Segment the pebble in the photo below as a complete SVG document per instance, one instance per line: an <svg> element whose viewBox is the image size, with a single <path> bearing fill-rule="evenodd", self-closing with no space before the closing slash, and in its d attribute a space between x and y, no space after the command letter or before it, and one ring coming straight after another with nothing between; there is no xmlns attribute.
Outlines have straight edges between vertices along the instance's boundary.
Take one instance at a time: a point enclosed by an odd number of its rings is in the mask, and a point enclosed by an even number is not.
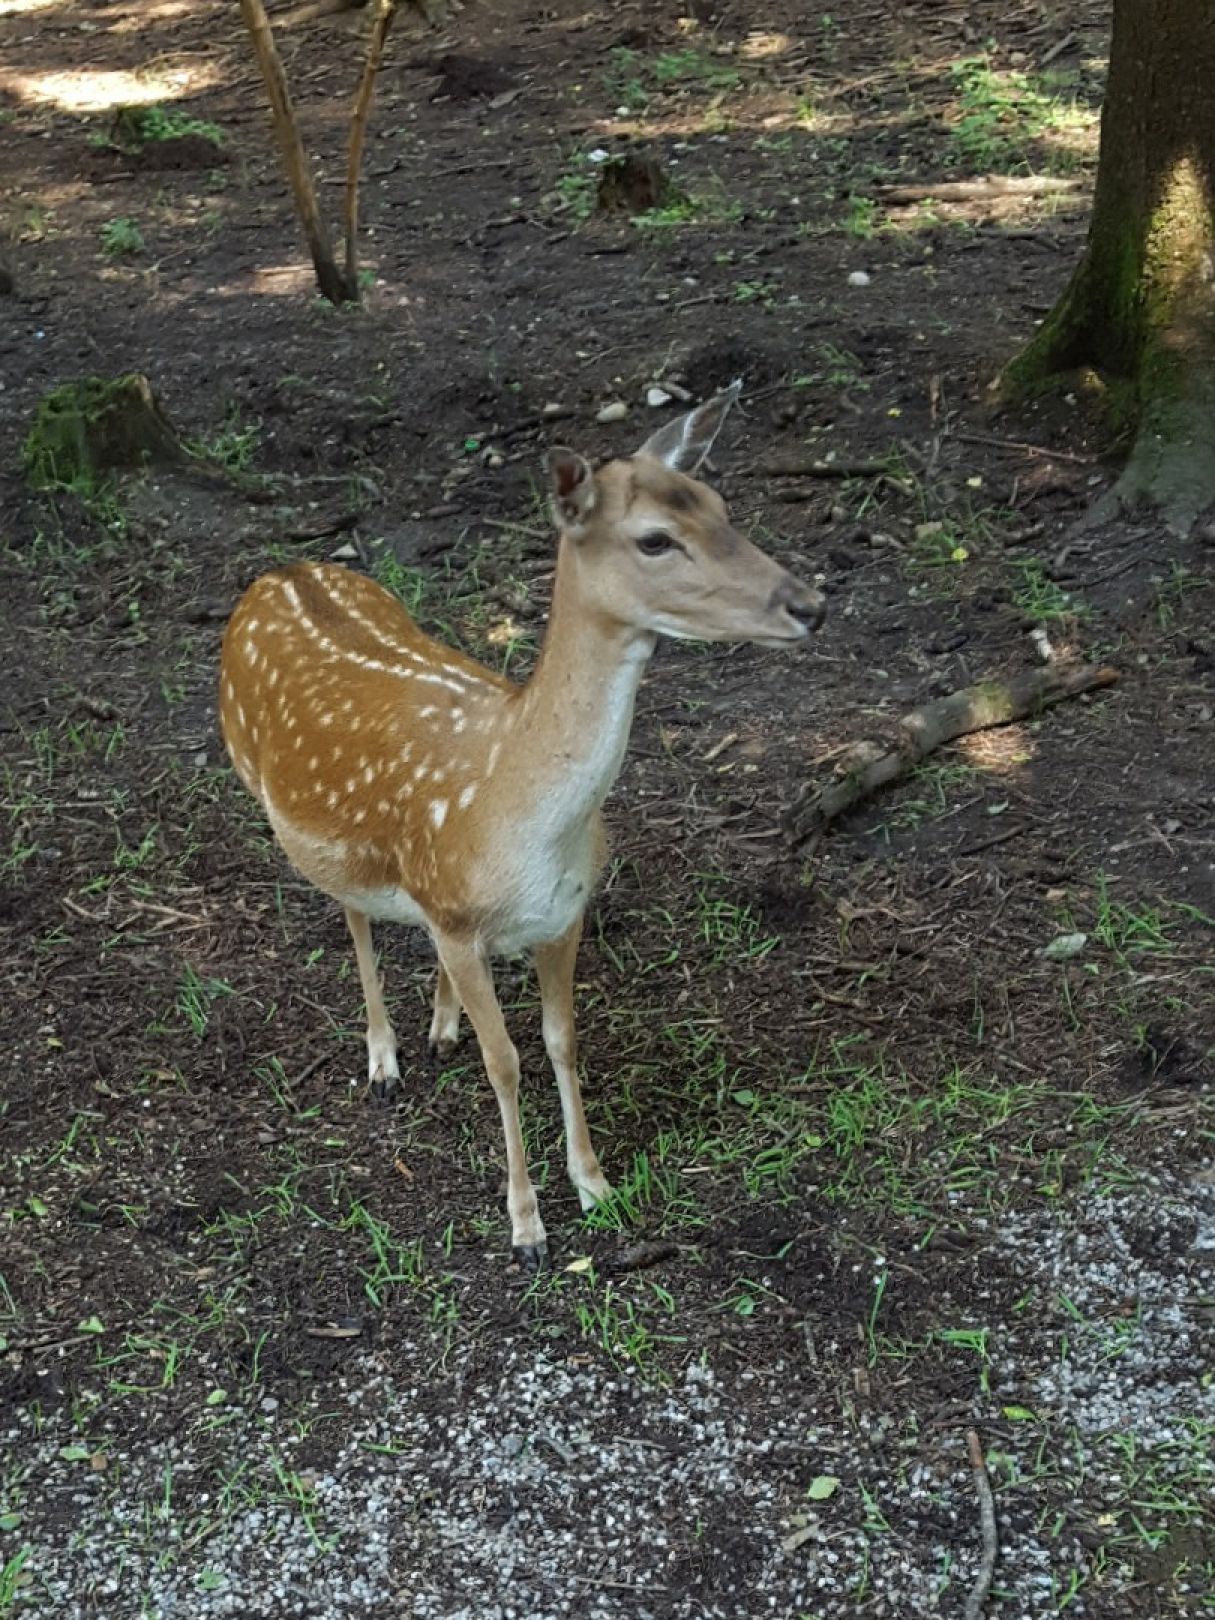
<svg viewBox="0 0 1215 1620"><path fill-rule="evenodd" d="M847 278L848 285L855 287L862 287L870 285L871 281L871 276L866 272L862 270L857 270L850 273Z"/></svg>
<svg viewBox="0 0 1215 1620"><path fill-rule="evenodd" d="M608 403L601 407L596 414L595 421L600 424L609 424L624 420L629 414L629 407L624 401L616 400Z"/></svg>

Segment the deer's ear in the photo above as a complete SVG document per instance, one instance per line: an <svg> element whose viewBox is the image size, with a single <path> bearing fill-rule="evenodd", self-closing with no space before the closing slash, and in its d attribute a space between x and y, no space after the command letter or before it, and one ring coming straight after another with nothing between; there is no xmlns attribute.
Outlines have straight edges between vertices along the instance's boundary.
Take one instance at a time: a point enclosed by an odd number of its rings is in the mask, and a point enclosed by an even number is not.
<svg viewBox="0 0 1215 1620"><path fill-rule="evenodd" d="M593 472L586 459L565 447L553 447L548 451L546 459L552 487L552 508L555 521L559 529L576 534L584 527L594 509L596 501L596 491Z"/></svg>
<svg viewBox="0 0 1215 1620"><path fill-rule="evenodd" d="M638 453L652 457L685 474L694 474L706 459L729 411L740 396L742 384L738 379L729 388L690 412L669 422L647 439Z"/></svg>

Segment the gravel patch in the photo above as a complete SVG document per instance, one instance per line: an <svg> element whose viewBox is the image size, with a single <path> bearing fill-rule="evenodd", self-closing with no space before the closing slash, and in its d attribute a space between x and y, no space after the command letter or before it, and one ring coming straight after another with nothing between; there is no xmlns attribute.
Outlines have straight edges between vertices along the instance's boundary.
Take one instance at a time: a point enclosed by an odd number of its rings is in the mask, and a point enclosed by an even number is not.
<svg viewBox="0 0 1215 1620"><path fill-rule="evenodd" d="M564 1357L509 1335L450 1356L446 1373L427 1375L420 1342L353 1355L333 1384L298 1398L200 1399L192 1424L141 1434L139 1402L80 1393L73 1407L46 1414L32 1401L4 1424L9 1554L28 1545L14 1613L42 1620L413 1615L419 1620L734 1619L739 1616L959 1615L980 1556L978 1515L963 1434L973 1420L985 1436L1002 1540L992 1612L1016 1620L1110 1612L1108 1598L1136 1580L1134 1545L1094 1569L1092 1528L1131 1501L1149 1539L1159 1525L1201 1527L1215 1482L1211 1296L1215 1286L1215 1185L1155 1177L1131 1188L1011 1215L989 1236L969 1316L1012 1324L990 1338L980 1388L949 1417L919 1377L916 1354L887 1355L862 1370L852 1347L822 1347L816 1361L689 1365L667 1385L648 1383L589 1352ZM1168 1571L1182 1601L1212 1599L1193 1557ZM995 1311L1012 1281L1027 1306ZM941 1301L952 1322L962 1307L957 1296Z"/></svg>

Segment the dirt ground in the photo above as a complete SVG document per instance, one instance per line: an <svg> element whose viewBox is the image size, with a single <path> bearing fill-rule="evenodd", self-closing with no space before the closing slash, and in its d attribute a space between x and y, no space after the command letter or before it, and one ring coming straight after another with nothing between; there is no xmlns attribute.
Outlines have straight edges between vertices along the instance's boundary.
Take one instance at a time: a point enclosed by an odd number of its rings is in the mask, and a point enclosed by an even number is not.
<svg viewBox="0 0 1215 1620"><path fill-rule="evenodd" d="M936 0L841 6L469 4L443 37L401 29L390 42L366 154L366 307L336 312L314 295L237 8L201 0L0 0L0 211L15 290L0 297L0 904L6 1073L0 1098L0 1615L72 1616L787 1617L962 1615L983 1547L966 1431L982 1438L1000 1531L990 1616L1170 1617L1215 1611L1215 1152L1214 527L1181 541L1146 521L1068 537L1116 467L1083 398L997 418L984 388L1057 294L1082 244L1106 49L1105 6ZM542 447L557 436L596 456L629 451L675 407L645 403L655 384L701 397L741 375L746 391L714 458L738 524L829 593L829 622L809 650L660 648L609 815L614 855L579 958L580 1037L592 1129L619 1198L585 1223L564 1179L559 1114L528 969L504 965L498 981L525 1064L525 1127L556 1263L536 1281L511 1264L497 1109L469 1045L438 1074L425 1055L430 953L410 932L379 930L406 1085L391 1111L368 1102L359 992L341 916L289 871L223 759L214 717L218 640L239 590L275 561L336 556L381 578L434 630L523 679L541 638L554 554L541 489ZM781 828L797 786L925 698L1038 663L1048 650L1113 664L1115 687L949 749L803 850ZM232 476L153 473L91 498L27 488L20 451L39 398L68 379L142 370L181 433ZM366 15L283 22L281 47L331 213ZM592 209L601 162L638 139L660 155L679 192L637 219ZM127 139L115 109L131 103L194 120ZM990 173L1048 183L936 198L932 187Z"/></svg>

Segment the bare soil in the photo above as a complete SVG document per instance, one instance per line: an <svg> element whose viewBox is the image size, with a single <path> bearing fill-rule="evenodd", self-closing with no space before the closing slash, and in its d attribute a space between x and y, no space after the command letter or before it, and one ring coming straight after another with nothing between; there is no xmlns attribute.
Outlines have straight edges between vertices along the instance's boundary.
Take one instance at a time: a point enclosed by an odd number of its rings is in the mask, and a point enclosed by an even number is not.
<svg viewBox="0 0 1215 1620"><path fill-rule="evenodd" d="M1082 399L993 420L983 390L1057 294L1082 245L1105 48L1105 7L1074 5L741 6L469 5L443 38L400 30L390 42L366 157L366 307L336 313L315 297L235 8L50 2L0 9L0 183L13 292L0 283L0 929L6 1064L0 1118L0 1613L39 1616L816 1616L962 1614L981 1548L966 1429L983 1437L1001 1532L990 1615L1187 1616L1215 1606L1213 1496L1215 528L1181 541L1147 520L1068 538L1117 465ZM610 816L614 857L580 955L580 1031L591 1122L619 1204L584 1223L563 1177L559 1114L527 968L504 966L499 983L526 1070L526 1132L557 1264L535 1283L511 1265L497 1113L472 1049L436 1074L424 1054L431 953L404 931L379 938L406 1082L392 1111L368 1102L359 994L341 916L288 870L224 762L214 722L218 639L240 589L281 559L338 556L396 588L427 625L522 679L541 638L554 552L540 487L543 446L557 436L596 456L630 451L666 413L644 403L655 382L701 397L741 375L747 387L714 471L740 525L830 593L829 623L806 653L664 647L655 660ZM1115 688L947 750L801 851L780 820L800 783L919 701L1039 661L1049 650L1115 664ZM20 450L39 398L64 380L141 370L179 431L232 474L154 473L90 497L27 489ZM331 213L365 15L284 27L281 45ZM634 218L592 212L601 160L643 142L686 200ZM117 104L146 100L217 126L124 152L104 145ZM931 184L995 172L1069 181L931 202ZM880 188L924 182L924 201L885 202Z"/></svg>

